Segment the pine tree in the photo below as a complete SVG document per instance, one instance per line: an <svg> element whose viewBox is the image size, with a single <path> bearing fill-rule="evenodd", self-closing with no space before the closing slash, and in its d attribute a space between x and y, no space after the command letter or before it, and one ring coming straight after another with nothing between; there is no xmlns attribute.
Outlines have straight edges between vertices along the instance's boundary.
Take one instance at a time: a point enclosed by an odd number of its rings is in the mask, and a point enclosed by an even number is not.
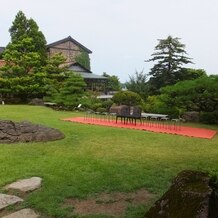
<svg viewBox="0 0 218 218"><path fill-rule="evenodd" d="M22 102L25 102L27 98L36 97L41 97L46 93L45 87L47 83L46 76L47 76L46 72L42 74L43 67L46 63L46 41L44 36L36 23L33 19L27 19L25 15L22 11L19 11L16 16L9 31L11 36L11 42L9 43L4 51L2 56L6 63L4 67L2 67L0 76L4 81L4 91L6 99L20 98Z"/></svg>
<svg viewBox="0 0 218 218"><path fill-rule="evenodd" d="M62 84L62 86L58 91L54 92L51 98L53 101L60 105L62 105L68 108L68 109L72 109L78 105L80 102L81 104L81 99L84 94L84 92L86 85L83 78L80 76L71 72L70 72L65 76L67 77Z"/></svg>
<svg viewBox="0 0 218 218"><path fill-rule="evenodd" d="M19 11L15 18L9 31L11 36L11 41L6 48L3 55L3 58L6 62L5 70L6 74L9 72L10 77L17 76L22 76L27 74L36 72L41 67L46 64L46 41L44 36L41 31L40 32L37 23L32 19L28 20L23 12Z"/></svg>
<svg viewBox="0 0 218 218"><path fill-rule="evenodd" d="M28 26L27 33L28 37L32 38L34 42L35 47L35 51L38 52L41 58L41 62L43 66L46 62L47 55L46 46L47 43L45 37L41 31L39 31L39 28L36 22L35 22L32 18L28 20Z"/></svg>
<svg viewBox="0 0 218 218"><path fill-rule="evenodd" d="M14 21L13 22L11 27L10 27L9 31L11 38L11 42L13 43L19 40L21 40L26 37L27 37L28 21L25 15L22 11L19 11L16 16Z"/></svg>
<svg viewBox="0 0 218 218"><path fill-rule="evenodd" d="M149 74L151 77L149 81L150 89L150 94L159 94L160 90L160 88L168 85L172 85L178 82L179 80L178 76L177 76L181 71L183 65L185 64L192 63L190 58L186 56L187 54L185 50L185 45L181 43L180 44L179 38L173 38L172 36L168 36L167 39L160 39L158 44L155 48L155 52L152 54L152 58L146 61L147 62L153 61L154 62L158 62L151 69Z"/></svg>

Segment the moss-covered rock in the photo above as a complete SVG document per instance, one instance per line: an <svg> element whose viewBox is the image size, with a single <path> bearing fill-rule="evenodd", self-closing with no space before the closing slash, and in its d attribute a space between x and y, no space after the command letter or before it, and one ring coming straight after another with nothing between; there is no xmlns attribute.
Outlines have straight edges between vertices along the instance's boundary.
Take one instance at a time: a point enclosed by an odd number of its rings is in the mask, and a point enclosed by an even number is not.
<svg viewBox="0 0 218 218"><path fill-rule="evenodd" d="M218 217L218 204L216 191L214 187L211 182L211 178L206 173L195 171L182 171L177 175L168 191L160 198L150 210L146 213L145 218L213 218Z"/></svg>
<svg viewBox="0 0 218 218"><path fill-rule="evenodd" d="M26 121L20 122L15 122L8 120L3 120L1 121L0 122L0 143L4 143L33 142L37 142L44 141L42 142L57 140L62 139L65 137L63 133L56 129L47 127L45 126L34 124L31 123Z"/></svg>

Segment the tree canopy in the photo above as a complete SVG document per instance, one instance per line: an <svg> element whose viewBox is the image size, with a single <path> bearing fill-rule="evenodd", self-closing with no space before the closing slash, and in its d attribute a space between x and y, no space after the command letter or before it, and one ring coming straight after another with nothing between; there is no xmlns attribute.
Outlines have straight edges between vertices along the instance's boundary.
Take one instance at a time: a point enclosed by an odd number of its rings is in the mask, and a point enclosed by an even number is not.
<svg viewBox="0 0 218 218"><path fill-rule="evenodd" d="M87 52L82 52L81 54L75 57L75 61L84 67L89 70L91 70L90 61L90 60L89 56Z"/></svg>
<svg viewBox="0 0 218 218"><path fill-rule="evenodd" d="M5 60L6 64L3 70L5 72L5 76L11 77L24 76L30 73L38 72L42 66L46 64L46 41L44 36L41 31L40 32L37 23L32 19L28 20L22 11L19 11L16 16L9 31L11 36L11 42L7 46L3 54L3 59Z"/></svg>
<svg viewBox="0 0 218 218"><path fill-rule="evenodd" d="M184 110L185 111L190 111L209 112L218 111L218 76L206 76L193 80L189 80L180 82L172 86L164 87L161 91L162 95L162 99L167 105L172 106L176 106L176 107Z"/></svg>
<svg viewBox="0 0 218 218"><path fill-rule="evenodd" d="M117 76L113 75L111 76L105 72L104 71L103 76L107 78L107 81L105 83L105 89L108 91L117 91L121 90L121 85L119 81L119 78Z"/></svg>
<svg viewBox="0 0 218 218"><path fill-rule="evenodd" d="M150 77L149 82L151 88L150 89L150 93L153 94L159 94L160 92L160 88L168 85L172 85L178 82L179 80L178 74L180 73L182 68L184 64L192 63L191 58L190 58L186 56L187 54L185 50L185 45L181 43L179 38L174 38L171 36L169 36L165 39L160 39L158 40L159 42L155 48L155 52L151 55L152 57L151 59L147 60L146 59L146 63L151 61L156 63L154 65L151 69L149 73Z"/></svg>
<svg viewBox="0 0 218 218"><path fill-rule="evenodd" d="M64 60L63 56L58 54L48 59L46 51L46 41L44 36L33 19L27 19L23 12L19 11L16 16L9 31L11 36L11 42L9 43L4 51L2 56L6 63L1 69L0 76L0 91L3 98L7 98L8 101L14 101L14 99L20 99L20 102L25 102L29 99L37 97L41 98L45 96L52 83L52 86L57 85L57 89L63 80L63 76L61 73L65 71L64 67L59 67L63 64Z"/></svg>
<svg viewBox="0 0 218 218"><path fill-rule="evenodd" d="M126 82L126 88L130 91L138 93L144 100L147 98L148 94L147 76L145 73L144 73L143 69L141 72L136 71L134 75L129 76L130 81Z"/></svg>
<svg viewBox="0 0 218 218"><path fill-rule="evenodd" d="M140 105L142 102L142 100L139 94L136 93L131 91L120 91L118 92L114 95L112 99L116 104L120 105L124 105L133 106Z"/></svg>
<svg viewBox="0 0 218 218"><path fill-rule="evenodd" d="M46 56L47 58L46 47L46 40L43 34L39 29L38 25L37 24L32 18L28 19L26 18L25 14L21 11L19 11L16 16L14 21L13 21L12 25L9 30L9 31L11 38L11 44L15 44L23 40L24 39L28 38L32 39L32 44L31 48L26 49L26 47L22 48L27 50L23 50L23 52L37 52L39 55L41 64L45 64Z"/></svg>
<svg viewBox="0 0 218 218"><path fill-rule="evenodd" d="M60 105L67 107L68 109L72 109L78 105L81 101L82 96L84 96L84 90L86 86L86 84L81 76L77 75L72 72L68 72L65 76L65 78L63 82L61 84L59 89L55 89L55 86L53 86L53 90L49 99L50 101L55 102Z"/></svg>

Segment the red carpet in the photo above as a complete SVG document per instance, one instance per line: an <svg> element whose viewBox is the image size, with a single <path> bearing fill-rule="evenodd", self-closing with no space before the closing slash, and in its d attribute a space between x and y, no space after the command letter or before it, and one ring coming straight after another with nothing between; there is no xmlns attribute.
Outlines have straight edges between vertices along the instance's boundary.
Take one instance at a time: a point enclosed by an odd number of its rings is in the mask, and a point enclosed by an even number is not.
<svg viewBox="0 0 218 218"><path fill-rule="evenodd" d="M117 123L113 120L108 121L108 120L103 119L89 118L79 117L75 117L73 118L67 118L63 120L65 121L78 122L78 123L89 124L105 126L121 128L144 130L161 133L173 134L185 136L186 136L209 139L213 138L216 134L216 131L214 130L205 129L201 128L196 128L184 126L174 125L173 124L169 125L160 122L158 123L153 122L153 123L146 122L142 124L138 123L136 125L128 123L128 124L121 123L120 119Z"/></svg>

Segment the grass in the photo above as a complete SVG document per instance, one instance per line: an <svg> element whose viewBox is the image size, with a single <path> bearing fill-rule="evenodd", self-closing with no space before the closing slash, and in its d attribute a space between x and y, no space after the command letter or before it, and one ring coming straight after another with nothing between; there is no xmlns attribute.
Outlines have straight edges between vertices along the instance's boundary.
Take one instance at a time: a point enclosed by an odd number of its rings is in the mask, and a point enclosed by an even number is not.
<svg viewBox="0 0 218 218"><path fill-rule="evenodd" d="M54 111L46 107L28 106L19 105L15 106L2 105L0 108L0 120L8 119L18 121L26 120L59 129L67 136L62 140L44 143L0 144L0 187L18 179L33 176L39 176L43 178L43 184L40 190L32 193L28 196L23 206L34 208L46 217L71 217L70 211L62 206L64 199L71 197L86 198L101 192L111 192L115 191L128 192L136 190L143 187L155 194L157 200L168 188L173 177L182 170L187 169L199 170L212 172L218 174L218 134L211 140L164 134L150 132L80 124L61 121L64 118L81 115L78 113ZM142 217L147 207L141 207L137 208L129 208L126 217L137 218ZM212 126L202 125L207 128L218 129L218 126ZM98 215L93 217L106 217Z"/></svg>

